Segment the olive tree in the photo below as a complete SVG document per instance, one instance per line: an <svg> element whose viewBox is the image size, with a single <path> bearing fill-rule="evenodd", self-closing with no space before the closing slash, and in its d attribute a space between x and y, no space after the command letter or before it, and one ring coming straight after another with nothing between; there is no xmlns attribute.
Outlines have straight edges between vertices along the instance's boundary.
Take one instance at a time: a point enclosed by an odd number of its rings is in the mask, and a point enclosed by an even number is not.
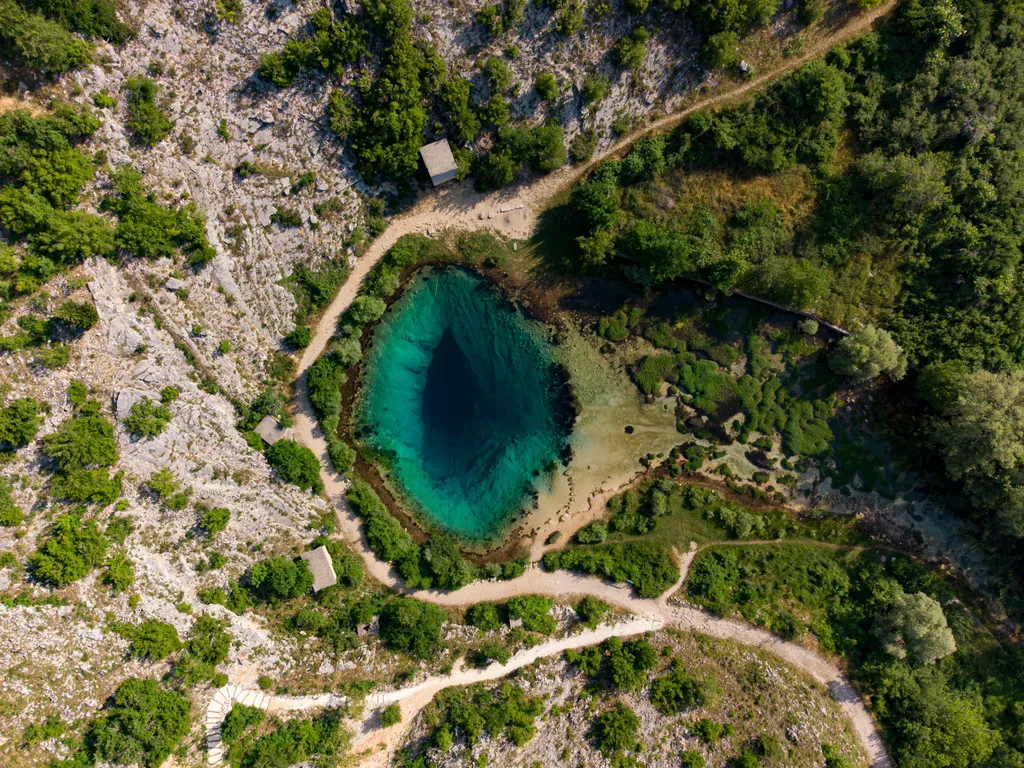
<svg viewBox="0 0 1024 768"><path fill-rule="evenodd" d="M886 652L898 659L905 659L915 666L925 666L953 653L956 649L956 643L939 603L928 595L919 592L911 594L901 594L897 596L888 612L875 623L874 632L881 641Z"/></svg>
<svg viewBox="0 0 1024 768"><path fill-rule="evenodd" d="M835 372L859 382L875 378L882 374L887 374L892 380L899 380L905 375L907 367L906 357L903 351L888 332L870 325L865 325L840 341L829 357L829 365Z"/></svg>

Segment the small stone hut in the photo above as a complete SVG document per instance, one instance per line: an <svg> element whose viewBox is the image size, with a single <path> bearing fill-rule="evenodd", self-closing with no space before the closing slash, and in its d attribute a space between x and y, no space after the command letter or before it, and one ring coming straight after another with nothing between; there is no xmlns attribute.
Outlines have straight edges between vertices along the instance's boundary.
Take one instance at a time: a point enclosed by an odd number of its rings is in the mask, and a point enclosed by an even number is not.
<svg viewBox="0 0 1024 768"><path fill-rule="evenodd" d="M446 139L441 139L421 147L419 151L422 159L431 178L432 184L436 187L445 182L455 178L457 173L457 165L450 147Z"/></svg>
<svg viewBox="0 0 1024 768"><path fill-rule="evenodd" d="M254 431L266 442L270 445L273 445L280 440L288 437L288 431L282 428L278 420L268 414L259 422Z"/></svg>
<svg viewBox="0 0 1024 768"><path fill-rule="evenodd" d="M300 558L306 561L313 576L313 589L316 593L325 588L337 584L337 578L329 552L325 546L321 546L313 550L301 554Z"/></svg>

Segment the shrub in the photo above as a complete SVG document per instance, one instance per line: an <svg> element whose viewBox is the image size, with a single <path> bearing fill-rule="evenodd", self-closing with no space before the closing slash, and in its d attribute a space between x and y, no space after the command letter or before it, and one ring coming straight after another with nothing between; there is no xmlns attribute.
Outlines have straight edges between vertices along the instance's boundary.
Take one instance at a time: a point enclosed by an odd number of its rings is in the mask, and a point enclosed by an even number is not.
<svg viewBox="0 0 1024 768"><path fill-rule="evenodd" d="M278 206L270 216L271 222L283 228L296 228L301 227L303 222L301 214L296 209L286 207Z"/></svg>
<svg viewBox="0 0 1024 768"><path fill-rule="evenodd" d="M172 753L189 729L191 711L188 700L177 693L162 690L155 681L147 679L128 679L119 687L104 715L97 720L90 730L89 738L99 758L121 765L141 764L151 768L157 768Z"/></svg>
<svg viewBox="0 0 1024 768"><path fill-rule="evenodd" d="M668 674L653 681L650 687L651 702L658 711L667 716L677 714L696 704L710 706L717 695L715 687L687 673L681 660L675 659L671 670Z"/></svg>
<svg viewBox="0 0 1024 768"><path fill-rule="evenodd" d="M569 151L569 158L573 164L580 164L584 163L590 159L596 149L597 143L597 133L595 129L591 128L585 128L578 133L573 139L570 144Z"/></svg>
<svg viewBox="0 0 1024 768"><path fill-rule="evenodd" d="M154 147L173 130L174 124L158 106L156 101L159 87L154 81L147 77L130 77L124 83L123 88L126 93L128 109L128 116L125 124L142 142Z"/></svg>
<svg viewBox="0 0 1024 768"><path fill-rule="evenodd" d="M133 437L151 439L162 433L172 417L171 409L165 405L154 403L149 397L145 396L131 406L130 411L124 422L124 427Z"/></svg>
<svg viewBox="0 0 1024 768"><path fill-rule="evenodd" d="M226 630L226 622L218 620L211 616L204 614L197 619L193 626L187 643L185 647L189 655L203 663L213 666L220 663L226 659L229 651L231 640L230 636Z"/></svg>
<svg viewBox="0 0 1024 768"><path fill-rule="evenodd" d="M380 637L389 648L407 652L419 658L428 658L440 640L440 629L445 616L436 606L409 598L396 598L386 604L380 615Z"/></svg>
<svg viewBox="0 0 1024 768"><path fill-rule="evenodd" d="M312 591L312 575L305 560L298 559L294 560L284 557L274 557L254 564L250 570L248 581L249 588L259 599L273 603L307 594Z"/></svg>
<svg viewBox="0 0 1024 768"><path fill-rule="evenodd" d="M131 633L131 644L130 652L133 657L146 659L150 661L161 661L180 649L182 645L176 628L169 624L152 619L143 622L133 629Z"/></svg>
<svg viewBox="0 0 1024 768"><path fill-rule="evenodd" d="M634 71L642 67L646 54L646 44L651 37L650 33L645 27L641 26L629 34L620 38L613 47L612 53L617 62L623 67Z"/></svg>
<svg viewBox="0 0 1024 768"><path fill-rule="evenodd" d="M51 586L61 587L83 578L93 569L102 564L106 555L107 542L93 521L83 522L78 514L67 513L57 518L51 527L49 537L29 560L35 577Z"/></svg>
<svg viewBox="0 0 1024 768"><path fill-rule="evenodd" d="M761 763L755 753L748 749L744 749L739 755L728 762L729 768L761 768Z"/></svg>
<svg viewBox="0 0 1024 768"><path fill-rule="evenodd" d="M304 490L311 489L318 494L322 489L319 473L320 465L314 453L309 449L293 440L281 440L267 449L266 454L269 463L283 481L297 486Z"/></svg>
<svg viewBox="0 0 1024 768"><path fill-rule="evenodd" d="M681 760L681 768L705 768L706 764L705 760L701 753L690 750L685 750L680 754Z"/></svg>
<svg viewBox="0 0 1024 768"><path fill-rule="evenodd" d="M107 572L104 578L104 582L111 586L115 594L120 593L129 588L134 582L134 566L131 560L125 554L118 552L107 564Z"/></svg>
<svg viewBox="0 0 1024 768"><path fill-rule="evenodd" d="M505 626L498 605L494 603L482 603L470 607L467 611L466 618L468 623L484 632L498 630Z"/></svg>
<svg viewBox="0 0 1024 768"><path fill-rule="evenodd" d="M597 74L593 74L585 78L582 89L584 104L589 106L603 100L609 94L611 87L611 81L605 76Z"/></svg>
<svg viewBox="0 0 1024 768"><path fill-rule="evenodd" d="M380 713L380 724L382 728L388 728L401 722L402 718L400 704L394 703L383 709Z"/></svg>
<svg viewBox="0 0 1024 768"><path fill-rule="evenodd" d="M229 745L240 741L247 731L258 726L264 721L266 714L264 710L257 707L252 707L239 704L235 704L225 717L221 725L221 739Z"/></svg>
<svg viewBox="0 0 1024 768"><path fill-rule="evenodd" d="M595 721L592 732L597 748L607 757L632 749L636 744L640 725L639 720L633 711L623 703L617 703L614 708L599 715Z"/></svg>
<svg viewBox="0 0 1024 768"><path fill-rule="evenodd" d="M0 448L7 450L20 448L35 438L40 426L39 412L41 408L40 403L33 398L27 397L21 397L13 400L0 410Z"/></svg>
<svg viewBox="0 0 1024 768"><path fill-rule="evenodd" d="M590 523L582 528L576 533L575 537L578 543L583 544L599 544L604 542L607 538L609 532L607 522L602 520L598 520Z"/></svg>
<svg viewBox="0 0 1024 768"><path fill-rule="evenodd" d="M524 629L547 635L552 634L556 628L556 622L549 615L554 603L549 599L541 596L523 596L511 598L506 605L510 617L522 620Z"/></svg>
<svg viewBox="0 0 1024 768"><path fill-rule="evenodd" d="M307 326L297 326L284 337L284 342L292 348L297 350L307 348L312 339L312 330Z"/></svg>
<svg viewBox="0 0 1024 768"><path fill-rule="evenodd" d="M544 562L546 567L581 571L593 574L597 573L616 581L629 581L639 596L646 597L656 597L674 584L679 576L678 567L665 549L649 542L629 542L622 544L607 544L582 547L570 547L560 552L545 553Z"/></svg>
<svg viewBox="0 0 1024 768"><path fill-rule="evenodd" d="M855 381L865 381L886 373L892 380L900 380L906 373L907 361L903 351L887 331L868 325L855 330L851 335L841 339L828 358L832 370Z"/></svg>
<svg viewBox="0 0 1024 768"><path fill-rule="evenodd" d="M610 609L609 605L600 600L590 596L585 596L575 608L577 615L582 623L590 629L595 629Z"/></svg>
<svg viewBox="0 0 1024 768"><path fill-rule="evenodd" d="M13 63L22 65L48 73L60 74L87 64L92 58L93 46L75 35L57 21L26 9L13 0L1 0L0 5L0 38L7 58Z"/></svg>
<svg viewBox="0 0 1024 768"><path fill-rule="evenodd" d="M9 482L4 478L0 477L0 527L13 527L21 524L24 520L24 515L16 505L12 496Z"/></svg>
<svg viewBox="0 0 1024 768"><path fill-rule="evenodd" d="M91 302L77 302L69 300L61 303L53 316L65 326L77 332L90 329L98 322L99 318L97 310Z"/></svg>
<svg viewBox="0 0 1024 768"><path fill-rule="evenodd" d="M558 97L558 89L557 82L554 75L550 73L543 73L536 76L534 83L534 87L541 99L545 101L555 101Z"/></svg>
<svg viewBox="0 0 1024 768"><path fill-rule="evenodd" d="M712 68L727 68L737 65L741 59L737 49L739 42L737 34L732 31L724 31L711 35L704 44L701 50L701 57L706 65Z"/></svg>
<svg viewBox="0 0 1024 768"><path fill-rule="evenodd" d="M221 532L226 528L230 518L230 511L226 508L211 508L204 505L196 505L196 509L201 515L199 526L207 535L212 537Z"/></svg>

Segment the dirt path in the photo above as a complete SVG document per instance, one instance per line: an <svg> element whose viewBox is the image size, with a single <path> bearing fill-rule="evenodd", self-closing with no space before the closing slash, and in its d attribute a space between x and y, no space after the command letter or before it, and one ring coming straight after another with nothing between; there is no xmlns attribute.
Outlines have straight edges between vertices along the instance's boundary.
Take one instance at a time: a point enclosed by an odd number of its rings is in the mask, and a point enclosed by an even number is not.
<svg viewBox="0 0 1024 768"><path fill-rule="evenodd" d="M366 569L377 581L408 594L388 563L378 560L363 541L360 522L343 498L348 486L344 478L331 471L327 448L310 404L306 382L309 366L322 355L335 332L337 321L351 303L373 266L401 236L413 233L431 234L444 229L492 229L517 239L531 236L537 215L551 199L598 162L623 151L641 135L671 127L697 111L739 98L824 52L831 47L861 34L895 6L892 0L853 19L778 68L657 121L636 134L616 144L581 167L568 168L519 187L484 196L472 190L466 183L441 189L422 198L409 212L393 219L383 234L373 242L324 314L298 364L294 433L297 440L311 448L320 460L325 491L338 508L342 533L363 557ZM518 579L499 582L476 582L456 592L433 591L412 593L415 597L445 606L458 606L528 594L541 594L553 597L591 595L630 612L649 627L669 625L760 648L806 672L828 689L852 722L859 741L873 768L890 768L891 763L879 733L861 698L836 664L795 643L785 641L741 622L717 618L683 604L669 603L669 597L682 585L696 549L680 557L681 579L657 601L634 597L630 587L562 571L547 574L534 564ZM443 687L494 679L508 673L504 667L494 665L485 670L463 671L385 695L401 704L406 724ZM366 765L385 765L391 752L398 746L405 729L398 727L365 735L360 751L370 750ZM560 651L555 640L525 652L533 659ZM618 635L635 634L638 630L629 623L597 630ZM508 663L519 663L521 654Z"/></svg>

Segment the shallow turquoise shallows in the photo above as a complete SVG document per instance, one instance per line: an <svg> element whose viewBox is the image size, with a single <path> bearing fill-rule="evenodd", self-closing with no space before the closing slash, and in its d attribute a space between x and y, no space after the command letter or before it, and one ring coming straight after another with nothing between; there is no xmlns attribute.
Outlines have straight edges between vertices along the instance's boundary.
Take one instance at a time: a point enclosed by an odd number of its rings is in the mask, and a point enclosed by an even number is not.
<svg viewBox="0 0 1024 768"><path fill-rule="evenodd" d="M524 316L494 285L464 270L450 267L426 270L416 276L410 289L389 309L377 329L367 359L355 430L365 445L380 453L407 501L430 521L465 539L484 540L496 537L529 497L539 477L563 454L572 419L567 387L539 326Z"/></svg>

